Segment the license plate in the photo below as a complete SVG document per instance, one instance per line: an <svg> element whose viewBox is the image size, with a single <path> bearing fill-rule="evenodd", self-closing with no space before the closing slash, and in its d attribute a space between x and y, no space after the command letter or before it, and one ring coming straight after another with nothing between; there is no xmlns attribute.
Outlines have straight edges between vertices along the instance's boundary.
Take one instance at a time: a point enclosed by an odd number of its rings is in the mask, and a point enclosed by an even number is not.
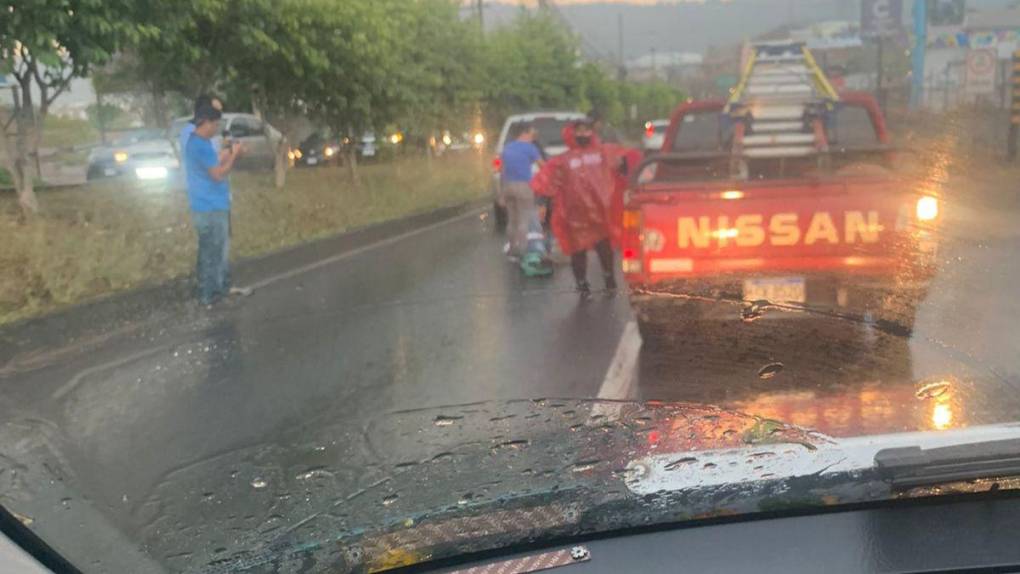
<svg viewBox="0 0 1020 574"><path fill-rule="evenodd" d="M743 300L752 301L766 300L777 303L806 303L806 295L805 280L801 278L764 278L760 279L748 279L743 282Z"/></svg>
<svg viewBox="0 0 1020 574"><path fill-rule="evenodd" d="M308 158L307 160L307 164L310 165L317 165L318 161L318 159L316 158Z"/></svg>
<svg viewBox="0 0 1020 574"><path fill-rule="evenodd" d="M104 168L104 175L108 177L112 177L117 175L117 171L114 169L110 168L106 168L105 170Z"/></svg>

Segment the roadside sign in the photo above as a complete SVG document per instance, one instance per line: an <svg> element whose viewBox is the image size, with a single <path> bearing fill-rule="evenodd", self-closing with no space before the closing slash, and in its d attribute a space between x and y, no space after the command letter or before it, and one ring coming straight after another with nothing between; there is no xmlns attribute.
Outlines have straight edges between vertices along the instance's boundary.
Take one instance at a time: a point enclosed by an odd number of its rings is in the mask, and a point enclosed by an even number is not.
<svg viewBox="0 0 1020 574"><path fill-rule="evenodd" d="M966 63L966 70L965 93L972 95L994 94L995 90L997 61L997 51L992 49L970 49L967 54Z"/></svg>
<svg viewBox="0 0 1020 574"><path fill-rule="evenodd" d="M860 33L862 37L871 38L888 37L898 35L902 24L903 4L902 0L862 0L861 7L861 16Z"/></svg>

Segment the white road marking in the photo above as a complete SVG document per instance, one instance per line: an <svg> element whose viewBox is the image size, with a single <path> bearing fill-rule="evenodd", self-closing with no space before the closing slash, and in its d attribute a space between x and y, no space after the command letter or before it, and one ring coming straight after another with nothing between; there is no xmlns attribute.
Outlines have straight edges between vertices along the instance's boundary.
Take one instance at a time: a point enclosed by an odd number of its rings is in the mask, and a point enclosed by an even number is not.
<svg viewBox="0 0 1020 574"><path fill-rule="evenodd" d="M284 272L265 278L245 286L245 288L256 290L280 281L288 279L344 260L381 247L387 246L432 230L466 219L479 216L478 215L487 208L478 208L442 221L419 228L360 247Z"/></svg>
<svg viewBox="0 0 1020 574"><path fill-rule="evenodd" d="M612 361L597 396L598 400L611 401L620 401L637 399L637 363L642 343L636 322L631 320L625 326ZM597 403L592 410L592 416L600 415L610 419L616 418L619 414L621 404Z"/></svg>

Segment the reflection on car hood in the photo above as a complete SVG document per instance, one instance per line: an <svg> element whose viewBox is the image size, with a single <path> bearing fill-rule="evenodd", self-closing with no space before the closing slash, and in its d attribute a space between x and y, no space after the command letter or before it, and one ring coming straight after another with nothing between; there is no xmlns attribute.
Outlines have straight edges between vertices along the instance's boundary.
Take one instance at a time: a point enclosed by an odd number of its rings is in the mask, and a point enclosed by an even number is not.
<svg viewBox="0 0 1020 574"><path fill-rule="evenodd" d="M904 445L939 446L1020 435L1019 425L841 440L777 421L705 405L665 403L648 404L563 400L497 402L392 413L360 428L341 422L275 442L247 447L187 465L164 476L141 501L124 501L125 508L104 509L131 541L172 572L267 572L298 559L313 572L386 567L570 535L725 514L745 514L778 507L845 503L887 498L892 491L869 472L876 449ZM59 454L38 455L37 474L27 473L26 451L0 453L20 464L19 485L3 493L6 507L26 517L45 512L36 505L52 502L56 495L18 492L54 488L51 472L61 475L60 488L72 482L71 474L57 465ZM60 539L48 520L38 525L44 538ZM26 445L24 438L0 441L1 445ZM21 427L22 437L46 435ZM70 523L80 519L64 512Z"/></svg>

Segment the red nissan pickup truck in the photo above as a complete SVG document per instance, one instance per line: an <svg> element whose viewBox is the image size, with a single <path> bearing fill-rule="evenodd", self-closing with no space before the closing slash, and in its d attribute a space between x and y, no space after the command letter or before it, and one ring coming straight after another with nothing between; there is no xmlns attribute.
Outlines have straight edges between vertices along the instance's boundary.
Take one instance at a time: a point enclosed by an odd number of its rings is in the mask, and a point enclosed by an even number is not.
<svg viewBox="0 0 1020 574"><path fill-rule="evenodd" d="M926 296L928 284L934 273L941 205L938 194L896 173L897 152L890 146L885 120L875 100L867 93L845 93L814 126L821 144L816 151L796 157L764 158L740 151L745 129L726 112L726 101L694 101L680 105L673 115L661 152L650 157L638 168L624 205L623 264L640 330L647 341L676 326L678 312L706 314L704 301L732 303L710 306L733 320L753 320L759 311L771 307L839 315L907 334L912 331L917 307Z"/></svg>

